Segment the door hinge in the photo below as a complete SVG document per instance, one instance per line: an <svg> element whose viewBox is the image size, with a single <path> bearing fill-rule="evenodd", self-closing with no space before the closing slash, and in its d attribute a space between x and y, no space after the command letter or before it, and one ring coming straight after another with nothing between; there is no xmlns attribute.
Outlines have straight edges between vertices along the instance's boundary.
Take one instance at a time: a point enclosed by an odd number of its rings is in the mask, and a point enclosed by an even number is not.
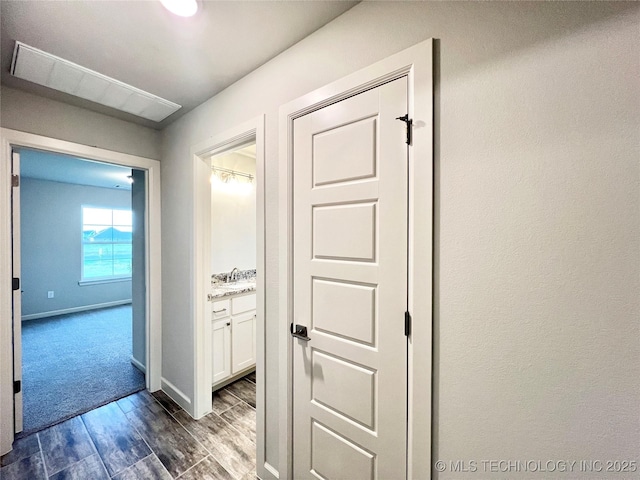
<svg viewBox="0 0 640 480"><path fill-rule="evenodd" d="M412 319L411 315L407 310L405 313L404 329L404 333L407 337L411 335Z"/></svg>
<svg viewBox="0 0 640 480"><path fill-rule="evenodd" d="M20 179L19 175L15 174L12 174L11 181L12 188L13 187L19 187L20 183Z"/></svg>
<svg viewBox="0 0 640 480"><path fill-rule="evenodd" d="M14 394L20 393L21 391L21 381L20 380L14 381L13 387L14 386L13 391L14 389Z"/></svg>
<svg viewBox="0 0 640 480"><path fill-rule="evenodd" d="M400 117L395 118L398 120L405 122L406 126L406 143L407 145L411 145L412 139L412 128L413 120L408 117L408 114L405 115Z"/></svg>
<svg viewBox="0 0 640 480"><path fill-rule="evenodd" d="M14 290L15 291L20 289L20 279L18 278L13 278L12 281L12 290Z"/></svg>

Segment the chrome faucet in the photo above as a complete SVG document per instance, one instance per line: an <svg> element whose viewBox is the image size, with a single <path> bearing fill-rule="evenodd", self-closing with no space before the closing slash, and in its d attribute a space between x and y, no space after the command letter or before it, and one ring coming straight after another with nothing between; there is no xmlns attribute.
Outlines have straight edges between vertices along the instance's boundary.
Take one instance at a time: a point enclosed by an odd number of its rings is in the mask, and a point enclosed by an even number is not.
<svg viewBox="0 0 640 480"><path fill-rule="evenodd" d="M237 280L237 275L239 271L237 267L233 267L235 268L228 274L227 273L226 281L228 284L228 282Z"/></svg>

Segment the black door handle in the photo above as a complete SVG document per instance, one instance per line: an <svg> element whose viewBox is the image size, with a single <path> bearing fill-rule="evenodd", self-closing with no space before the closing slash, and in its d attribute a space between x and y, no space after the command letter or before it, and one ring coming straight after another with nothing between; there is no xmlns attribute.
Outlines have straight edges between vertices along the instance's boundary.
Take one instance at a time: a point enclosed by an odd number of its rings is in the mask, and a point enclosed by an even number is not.
<svg viewBox="0 0 640 480"><path fill-rule="evenodd" d="M294 323L290 324L290 332L292 336L300 339L305 341L309 341L310 339L307 335L307 327L302 325L295 325L295 330L294 327Z"/></svg>

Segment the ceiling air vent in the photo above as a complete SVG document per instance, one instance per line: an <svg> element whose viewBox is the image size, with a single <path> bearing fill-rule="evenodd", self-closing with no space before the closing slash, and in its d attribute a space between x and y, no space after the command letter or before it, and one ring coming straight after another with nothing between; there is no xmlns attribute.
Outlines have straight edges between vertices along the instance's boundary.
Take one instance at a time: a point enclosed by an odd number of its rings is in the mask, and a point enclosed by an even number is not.
<svg viewBox="0 0 640 480"><path fill-rule="evenodd" d="M106 76L22 43L16 41L11 68L11 74L19 78L32 82L138 116L157 122L161 121L182 107L179 105Z"/></svg>

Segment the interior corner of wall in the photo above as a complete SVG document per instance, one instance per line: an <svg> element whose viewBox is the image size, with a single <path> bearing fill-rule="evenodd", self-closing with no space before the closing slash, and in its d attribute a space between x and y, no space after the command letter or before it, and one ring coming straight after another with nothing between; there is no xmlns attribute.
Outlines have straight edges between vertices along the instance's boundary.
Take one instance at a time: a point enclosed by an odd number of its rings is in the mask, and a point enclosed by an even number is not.
<svg viewBox="0 0 640 480"><path fill-rule="evenodd" d="M186 395L178 388L165 378L163 377L161 380L161 390L165 393L181 407L188 413L193 417L193 403L190 397Z"/></svg>

